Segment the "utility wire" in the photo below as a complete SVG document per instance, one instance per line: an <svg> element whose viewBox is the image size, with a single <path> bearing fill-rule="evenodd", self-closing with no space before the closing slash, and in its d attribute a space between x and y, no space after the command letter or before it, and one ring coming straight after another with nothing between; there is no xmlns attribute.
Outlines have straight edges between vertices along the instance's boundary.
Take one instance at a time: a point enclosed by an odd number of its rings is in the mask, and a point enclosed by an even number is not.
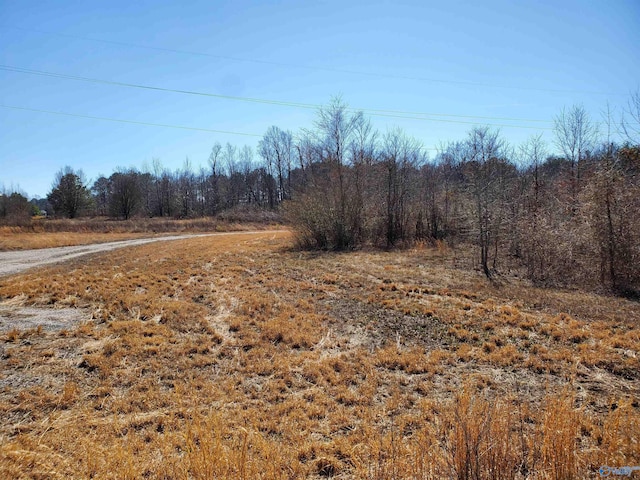
<svg viewBox="0 0 640 480"><path fill-rule="evenodd" d="M253 63L290 68L295 68L365 76L426 82L492 88L523 90L556 93L576 93L583 94L624 96L628 94L609 92L560 89L552 89L507 85L500 85L478 82L450 80L433 78L417 77L377 72L369 72L328 67L305 65L229 56L185 50L160 47L118 41L101 39L69 34L36 29L31 29L9 25L0 25L0 27L30 32L94 42L166 52L188 55L215 58L232 61Z"/></svg>
<svg viewBox="0 0 640 480"><path fill-rule="evenodd" d="M246 97L237 97L211 93L177 89L172 89L160 87L99 79L42 71L4 65L0 65L0 70L57 78L68 79L87 82L134 88L144 89L184 94L211 97L232 100L294 107L312 109L317 109L319 105L290 102L265 99Z"/></svg>
<svg viewBox="0 0 640 480"><path fill-rule="evenodd" d="M0 108L4 108L18 110L57 115L79 118L106 121L114 122L147 126L168 128L206 132L226 134L255 137L263 137L263 135L242 132L238 132L191 127L167 124L163 124L144 122L122 119L117 119L106 117L101 117L64 112L47 110L22 107L12 105L0 104ZM434 151L439 151L437 149L422 147L417 150Z"/></svg>
<svg viewBox="0 0 640 480"><path fill-rule="evenodd" d="M322 105L247 97L240 97L178 89L173 89L147 85L113 81L37 70L27 69L5 65L0 65L0 70L33 75L65 79L116 86L151 90L224 99L229 100L282 106L316 110L321 109ZM360 111L372 116L459 124L478 125L477 121L452 120L441 118L427 118L436 116L443 117L476 119L483 120L539 122L551 123L544 120L535 120L501 117L475 116L468 116L449 114L372 109L358 109L350 107L349 111ZM493 123L489 126L545 130L554 130L550 127L542 127L506 124L497 124Z"/></svg>
<svg viewBox="0 0 640 480"><path fill-rule="evenodd" d="M219 130L194 127L165 124L152 123L122 119L118 119L106 117L102 117L78 114L63 112L21 107L10 105L0 104L0 107L4 108L57 115L80 118L97 120L133 124L148 126L169 128L196 131L235 135L255 137L262 137L263 135L249 133Z"/></svg>

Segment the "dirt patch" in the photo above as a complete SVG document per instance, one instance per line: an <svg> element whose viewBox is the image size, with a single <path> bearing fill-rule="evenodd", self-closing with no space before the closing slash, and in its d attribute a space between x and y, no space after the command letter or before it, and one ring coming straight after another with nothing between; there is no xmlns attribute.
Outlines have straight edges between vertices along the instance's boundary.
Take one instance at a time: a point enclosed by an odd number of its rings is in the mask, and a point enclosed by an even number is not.
<svg viewBox="0 0 640 480"><path fill-rule="evenodd" d="M349 343L355 346L365 346L371 349L380 348L389 341L405 345L422 345L428 350L441 346L446 335L446 326L436 317L429 317L425 315L407 315L394 310L379 308L378 306L347 298L329 298L321 302L324 308L322 312L340 320L334 327L337 333L350 339Z"/></svg>
<svg viewBox="0 0 640 480"><path fill-rule="evenodd" d="M0 304L0 332L7 332L15 329L20 330L27 330L41 327L45 331L56 331L68 329L80 323L91 319L91 314L85 310L70 308L44 308L24 307L12 305Z"/></svg>

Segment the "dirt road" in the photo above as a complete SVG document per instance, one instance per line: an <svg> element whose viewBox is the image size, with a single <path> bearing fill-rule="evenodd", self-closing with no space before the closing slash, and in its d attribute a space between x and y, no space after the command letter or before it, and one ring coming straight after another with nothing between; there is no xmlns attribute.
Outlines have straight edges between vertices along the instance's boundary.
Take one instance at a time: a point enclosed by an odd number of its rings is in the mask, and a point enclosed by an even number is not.
<svg viewBox="0 0 640 480"><path fill-rule="evenodd" d="M0 277L22 272L28 269L54 263L63 262L84 255L144 244L152 242L176 240L207 236L237 235L267 233L278 233L282 231L240 231L238 232L231 232L208 234L189 234L111 242L99 244L41 249L4 252L0 252Z"/></svg>
<svg viewBox="0 0 640 480"><path fill-rule="evenodd" d="M84 255L144 244L152 242L176 240L207 236L215 236L265 234L283 233L283 230L270 230L266 231L246 231L205 234L187 234L112 242L99 244L4 252L0 252L0 277L22 272L25 270L53 263L61 262ZM72 327L75 325L91 319L91 312L85 309L77 308L44 308L25 305L25 298L18 297L0 302L0 333L10 331L14 329L22 330L40 327L45 331L54 331ZM0 348L0 358L2 353Z"/></svg>

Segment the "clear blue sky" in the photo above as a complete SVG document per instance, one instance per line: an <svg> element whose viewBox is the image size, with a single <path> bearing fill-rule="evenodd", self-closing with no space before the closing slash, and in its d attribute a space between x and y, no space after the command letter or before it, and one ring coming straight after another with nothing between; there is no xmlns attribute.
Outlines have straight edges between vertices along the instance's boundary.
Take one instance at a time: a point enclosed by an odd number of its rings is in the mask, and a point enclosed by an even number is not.
<svg viewBox="0 0 640 480"><path fill-rule="evenodd" d="M542 133L553 152L552 121L562 108L581 103L597 121L608 102L618 115L640 82L640 2L636 0L546 1L485 0L481 1L279 1L275 2L221 1L34 1L0 0L0 111L0 189L19 189L30 197L47 195L56 172L66 165L83 170L91 184L100 174L109 175L118 167L142 167L156 157L169 169L180 168L188 156L194 168L205 165L214 142L254 146L271 124L294 132L313 125L315 110L98 83L28 73L24 70L221 95L317 105L326 104L332 95L340 95L353 108L436 114L420 119L372 116L373 125L382 132L397 125L432 149L441 142L462 139L473 125L514 125L500 127L503 136L515 146L534 133ZM249 136L120 123L31 111L37 110L259 135Z"/></svg>

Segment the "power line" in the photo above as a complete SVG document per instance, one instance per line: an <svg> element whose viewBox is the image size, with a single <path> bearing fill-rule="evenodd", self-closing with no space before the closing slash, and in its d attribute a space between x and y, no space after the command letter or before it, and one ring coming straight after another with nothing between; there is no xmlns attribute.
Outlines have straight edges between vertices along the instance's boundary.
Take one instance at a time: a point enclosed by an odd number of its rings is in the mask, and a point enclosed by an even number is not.
<svg viewBox="0 0 640 480"><path fill-rule="evenodd" d="M167 124L162 124L129 120L123 119L117 119L106 117L102 117L56 111L22 107L12 105L0 104L0 108L4 108L18 110L57 115L79 118L114 122L147 126L168 128L206 132L226 134L256 137L263 137L263 135L241 132L237 132L184 126ZM437 149L423 147L419 150L433 151L437 151Z"/></svg>
<svg viewBox="0 0 640 480"><path fill-rule="evenodd" d="M239 97L210 93L160 87L138 84L114 81L71 75L22 68L4 65L0 65L0 70L57 78L68 79L93 83L105 84L115 86L144 89L191 95L204 96L232 100L286 106L311 109L318 109L318 105L281 101L247 97Z"/></svg>
<svg viewBox="0 0 640 480"><path fill-rule="evenodd" d="M437 119L414 116L377 113L373 113L370 111L363 111L369 115L375 116L404 119L428 121L442 123L464 124L469 125L478 125L478 123L482 123L484 125L495 127L502 127L526 129L545 130L554 130L550 127L545 127L531 126L507 124L490 123L474 121L451 120L445 119ZM471 118L489 118L487 117L468 117Z"/></svg>
<svg viewBox="0 0 640 480"><path fill-rule="evenodd" d="M229 100L282 106L316 110L322 108L322 105L248 97L233 96L179 89L173 89L147 85L113 81L37 70L28 69L0 64L0 70L26 74L94 83L131 88L143 89L191 95L211 97ZM443 118L427 118L436 116L441 117L477 119L482 120L539 122L551 123L549 121L528 119L523 119L503 117L471 116L449 114L373 109L363 109L349 108L350 111L360 111L372 116L425 121L460 124L477 125L478 121L450 120ZM544 130L552 130L552 127L542 127L507 124L494 124L487 124L496 127L505 127Z"/></svg>
<svg viewBox="0 0 640 480"><path fill-rule="evenodd" d="M133 43L102 39L49 31L8 25L0 25L4 28L8 28L18 30L94 42L165 52L187 55L215 58L240 62L254 63L289 68L295 68L373 77L447 84L492 88L523 90L556 93L570 93L598 95L626 96L626 93L560 89L550 89L535 87L529 87L509 85L499 85L487 83L410 76L376 72L369 72L331 67L316 66L270 61L259 59L237 57L185 50L137 44Z"/></svg>
<svg viewBox="0 0 640 480"><path fill-rule="evenodd" d="M421 112L403 111L379 109L353 109L356 110L360 110L371 115L375 115L378 113L385 113L401 115L409 115L414 116L418 115L429 116L437 116L457 118L468 118L484 120L517 121L525 122L548 123L552 123L548 120L519 118L511 117L501 117L481 116L467 115L453 114L435 113Z"/></svg>
<svg viewBox="0 0 640 480"><path fill-rule="evenodd" d="M244 136L258 137L262 137L262 135L249 133L228 131L202 128L176 125L145 122L131 120L102 117L78 114L63 112L46 110L0 104L0 107L4 108L42 113L80 118L115 122L148 126L169 128L196 131Z"/></svg>

